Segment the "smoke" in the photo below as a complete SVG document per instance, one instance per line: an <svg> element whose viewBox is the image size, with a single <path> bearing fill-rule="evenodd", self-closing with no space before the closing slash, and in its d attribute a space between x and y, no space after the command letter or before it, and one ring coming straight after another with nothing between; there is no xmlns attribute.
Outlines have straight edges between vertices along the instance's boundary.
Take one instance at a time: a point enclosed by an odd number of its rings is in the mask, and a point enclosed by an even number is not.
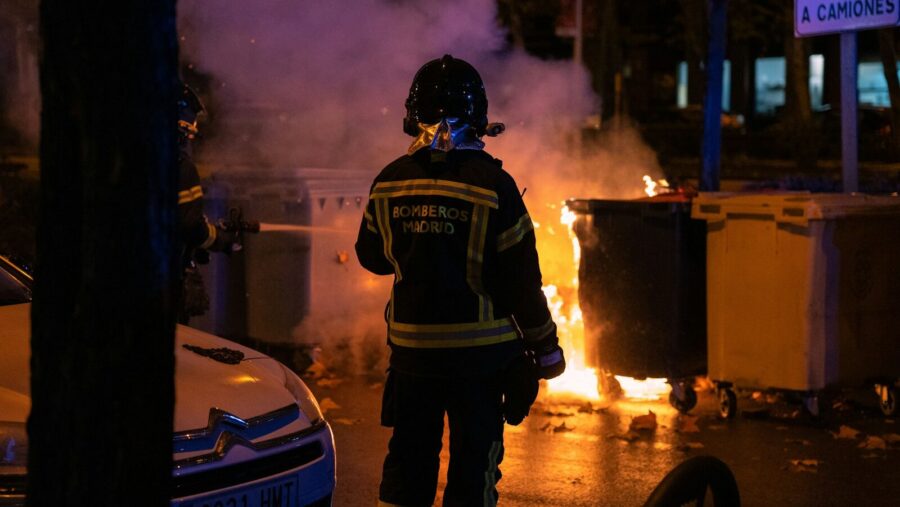
<svg viewBox="0 0 900 507"><path fill-rule="evenodd" d="M280 167L324 167L370 170L373 177L384 165L405 152L412 139L401 131L405 100L414 73L423 63L447 53L471 62L482 75L488 95L490 120L507 123L507 132L498 138L486 138L488 152L504 161L504 167L516 178L531 214L541 226L538 233L545 281L571 280L574 272L571 241L560 221L560 203L570 197L640 197L642 174L661 174L654 153L642 143L636 131L626 127L596 139L582 139L580 130L588 116L598 114L600 105L589 84L588 72L571 61L544 61L509 46L496 18L495 0L420 1L382 0L259 0L251 3L228 0L179 0L182 61L196 71L212 77L203 93L211 103L217 130L207 141L201 156L217 165L246 164ZM315 328L329 340L346 330L319 321L312 327L308 319L298 337ZM376 323L383 341L383 322L380 313L359 315L344 308L345 319ZM378 297L381 305L389 294Z"/></svg>
<svg viewBox="0 0 900 507"><path fill-rule="evenodd" d="M2 139L13 144L33 148L37 148L40 125L40 97L37 56L38 41L37 18L38 4L36 0L7 0L0 12L0 88L0 122L14 133L14 139Z"/></svg>

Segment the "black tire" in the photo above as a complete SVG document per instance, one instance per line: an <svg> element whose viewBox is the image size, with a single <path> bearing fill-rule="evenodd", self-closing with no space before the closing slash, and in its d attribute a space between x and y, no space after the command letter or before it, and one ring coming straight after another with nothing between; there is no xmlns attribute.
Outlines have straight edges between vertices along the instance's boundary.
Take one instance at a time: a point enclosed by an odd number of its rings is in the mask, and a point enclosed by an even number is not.
<svg viewBox="0 0 900 507"><path fill-rule="evenodd" d="M711 456L698 456L686 460L668 473L654 490L644 505L648 507L662 507L686 505L704 505L707 490L712 491L712 504L718 507L740 507L740 497L738 487L733 474L727 465L720 460Z"/></svg>
<svg viewBox="0 0 900 507"><path fill-rule="evenodd" d="M718 390L719 412L720 417L727 419L733 419L737 412L737 400L736 395L732 389L728 388L721 388Z"/></svg>
<svg viewBox="0 0 900 507"><path fill-rule="evenodd" d="M894 417L897 413L897 399L898 395L897 388L893 386L887 386L887 396L883 398L879 395L879 407L884 415L887 417Z"/></svg>
<svg viewBox="0 0 900 507"><path fill-rule="evenodd" d="M697 394L693 387L688 386L684 388L684 399L679 399L675 394L674 390L671 391L669 395L669 403L681 413L687 413L697 405Z"/></svg>

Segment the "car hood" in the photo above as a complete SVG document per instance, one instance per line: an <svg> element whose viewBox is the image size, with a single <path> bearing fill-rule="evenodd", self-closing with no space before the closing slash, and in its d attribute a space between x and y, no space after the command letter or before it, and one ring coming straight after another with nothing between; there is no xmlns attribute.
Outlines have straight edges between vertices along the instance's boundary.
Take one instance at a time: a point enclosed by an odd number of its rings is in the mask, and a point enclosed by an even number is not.
<svg viewBox="0 0 900 507"><path fill-rule="evenodd" d="M296 400L285 387L285 373L280 364L273 359L259 352L195 329L179 325L176 331L175 355L176 359L176 397L174 430L178 432L208 427L212 410L223 411L245 420L294 404ZM24 423L30 409L30 303L0 307L0 383L0 419ZM229 349L243 354L243 359L237 364L227 364L187 349L184 345L205 349ZM296 430L311 426L304 413L292 426Z"/></svg>

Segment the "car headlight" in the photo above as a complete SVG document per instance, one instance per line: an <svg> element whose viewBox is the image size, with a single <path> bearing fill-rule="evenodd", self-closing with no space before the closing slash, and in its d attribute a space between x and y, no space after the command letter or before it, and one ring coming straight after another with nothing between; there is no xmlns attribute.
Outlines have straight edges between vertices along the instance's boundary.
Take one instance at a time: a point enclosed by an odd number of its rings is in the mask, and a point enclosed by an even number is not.
<svg viewBox="0 0 900 507"><path fill-rule="evenodd" d="M285 374L285 387L293 396L297 402L301 410L313 425L324 419L322 412L314 396L302 380L291 370L284 365L280 365Z"/></svg>

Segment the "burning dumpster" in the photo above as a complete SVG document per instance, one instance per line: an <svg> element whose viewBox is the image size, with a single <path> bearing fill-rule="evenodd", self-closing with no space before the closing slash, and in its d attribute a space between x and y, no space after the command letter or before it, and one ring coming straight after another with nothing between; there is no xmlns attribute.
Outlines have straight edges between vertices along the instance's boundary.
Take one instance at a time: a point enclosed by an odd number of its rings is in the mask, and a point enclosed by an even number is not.
<svg viewBox="0 0 900 507"><path fill-rule="evenodd" d="M709 374L718 387L721 416L732 417L736 411L735 388L790 390L803 394L806 407L814 415L818 415L821 390L831 385L874 385L883 413L893 415L896 410L897 380L900 376L900 322L895 317L900 304L900 272L895 264L900 257L900 198L839 194L787 194L745 195L703 194L694 200L692 216L707 221Z"/></svg>
<svg viewBox="0 0 900 507"><path fill-rule="evenodd" d="M593 364L601 369L601 385L614 374L639 378L666 377L673 387L669 400L679 411L689 411L696 403L692 377L706 372L705 223L690 218L691 202L685 195L674 193L641 200L571 200L566 204L577 216L574 227L581 249L579 272L579 298L584 318L586 347L595 356Z"/></svg>

